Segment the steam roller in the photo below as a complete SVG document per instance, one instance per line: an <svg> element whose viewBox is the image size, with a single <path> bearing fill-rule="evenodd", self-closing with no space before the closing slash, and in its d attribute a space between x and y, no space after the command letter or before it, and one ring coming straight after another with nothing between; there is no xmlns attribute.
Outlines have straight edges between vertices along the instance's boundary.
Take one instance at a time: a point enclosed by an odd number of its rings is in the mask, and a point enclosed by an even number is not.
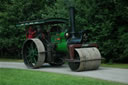
<svg viewBox="0 0 128 85"><path fill-rule="evenodd" d="M26 30L26 39L23 45L22 51L22 55L24 60L25 65L29 68L37 68L41 67L44 63L47 63L52 66L61 66L66 62L68 62L68 64L71 70L74 71L78 72L81 71L98 69L101 63L101 55L98 49L98 45L95 43L90 43L88 39L88 30L82 30L78 32L76 32L75 27L75 11L74 7L70 7L69 9L70 19L60 18L52 18L37 20L27 21L21 22L16 26L25 26Z"/></svg>

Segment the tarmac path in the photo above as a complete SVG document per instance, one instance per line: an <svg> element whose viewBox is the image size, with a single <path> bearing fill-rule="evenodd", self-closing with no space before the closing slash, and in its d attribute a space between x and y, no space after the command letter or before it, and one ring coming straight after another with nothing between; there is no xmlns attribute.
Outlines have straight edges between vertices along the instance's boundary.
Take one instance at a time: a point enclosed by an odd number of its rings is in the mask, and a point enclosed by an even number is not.
<svg viewBox="0 0 128 85"><path fill-rule="evenodd" d="M95 78L99 79L106 80L114 81L128 84L128 69L111 68L105 67L101 67L97 70L87 71L79 72L75 72L71 71L69 67L67 66L69 65L64 65L60 67L51 67L50 65L46 64L41 67L42 68L36 69L31 69L33 70L37 70L41 71L52 72L66 74L73 75L82 76ZM25 63L13 62L0 62L0 68L14 68L23 69L27 69L27 67L23 64Z"/></svg>

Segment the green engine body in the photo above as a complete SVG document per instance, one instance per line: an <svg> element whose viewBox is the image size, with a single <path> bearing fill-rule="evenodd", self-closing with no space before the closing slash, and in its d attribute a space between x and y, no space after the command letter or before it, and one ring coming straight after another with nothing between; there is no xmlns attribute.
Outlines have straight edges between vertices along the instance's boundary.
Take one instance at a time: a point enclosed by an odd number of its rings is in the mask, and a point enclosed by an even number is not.
<svg viewBox="0 0 128 85"><path fill-rule="evenodd" d="M58 32L55 32L51 33L51 42L55 44L56 44L56 51L62 52L66 52L64 53L68 52L67 40L66 40L65 36L66 32L56 33Z"/></svg>

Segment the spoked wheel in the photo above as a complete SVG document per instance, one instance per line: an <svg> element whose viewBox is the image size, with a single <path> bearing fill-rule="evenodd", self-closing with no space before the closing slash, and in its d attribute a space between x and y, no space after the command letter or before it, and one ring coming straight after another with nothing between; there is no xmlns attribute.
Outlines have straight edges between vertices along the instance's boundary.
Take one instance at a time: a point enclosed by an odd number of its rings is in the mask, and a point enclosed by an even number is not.
<svg viewBox="0 0 128 85"><path fill-rule="evenodd" d="M26 47L26 49L25 56L27 61L30 65L35 66L37 62L38 56L38 51L34 42L29 43Z"/></svg>
<svg viewBox="0 0 128 85"><path fill-rule="evenodd" d="M91 70L98 69L101 63L101 55L98 49L94 47L90 47L92 48L79 48L75 49L75 57L74 55L75 58L73 59L80 61L78 62L69 62L69 67L72 68L70 69L74 71L78 71Z"/></svg>
<svg viewBox="0 0 128 85"><path fill-rule="evenodd" d="M26 40L23 47L22 54L24 61L25 65L30 68L37 68L43 65L43 64L45 60L45 49L43 43L38 39L30 39Z"/></svg>

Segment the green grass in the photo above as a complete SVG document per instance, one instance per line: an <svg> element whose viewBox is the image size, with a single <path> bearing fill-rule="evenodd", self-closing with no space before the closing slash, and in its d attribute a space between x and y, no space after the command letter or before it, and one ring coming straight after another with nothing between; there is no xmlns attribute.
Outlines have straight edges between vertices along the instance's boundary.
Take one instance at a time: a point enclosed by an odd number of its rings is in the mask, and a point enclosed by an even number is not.
<svg viewBox="0 0 128 85"><path fill-rule="evenodd" d="M54 73L44 72L36 71L28 70L10 69L4 68L0 68L0 85L127 85L125 84L124 84L116 82L109 81L96 79L87 77L83 77L75 76L60 74Z"/></svg>
<svg viewBox="0 0 128 85"><path fill-rule="evenodd" d="M23 62L23 60L21 59L10 59L4 58L0 58L0 61L5 62Z"/></svg>
<svg viewBox="0 0 128 85"><path fill-rule="evenodd" d="M121 68L128 69L128 64L119 64L116 63L112 64L103 64L100 66L106 67L110 67L117 68Z"/></svg>

